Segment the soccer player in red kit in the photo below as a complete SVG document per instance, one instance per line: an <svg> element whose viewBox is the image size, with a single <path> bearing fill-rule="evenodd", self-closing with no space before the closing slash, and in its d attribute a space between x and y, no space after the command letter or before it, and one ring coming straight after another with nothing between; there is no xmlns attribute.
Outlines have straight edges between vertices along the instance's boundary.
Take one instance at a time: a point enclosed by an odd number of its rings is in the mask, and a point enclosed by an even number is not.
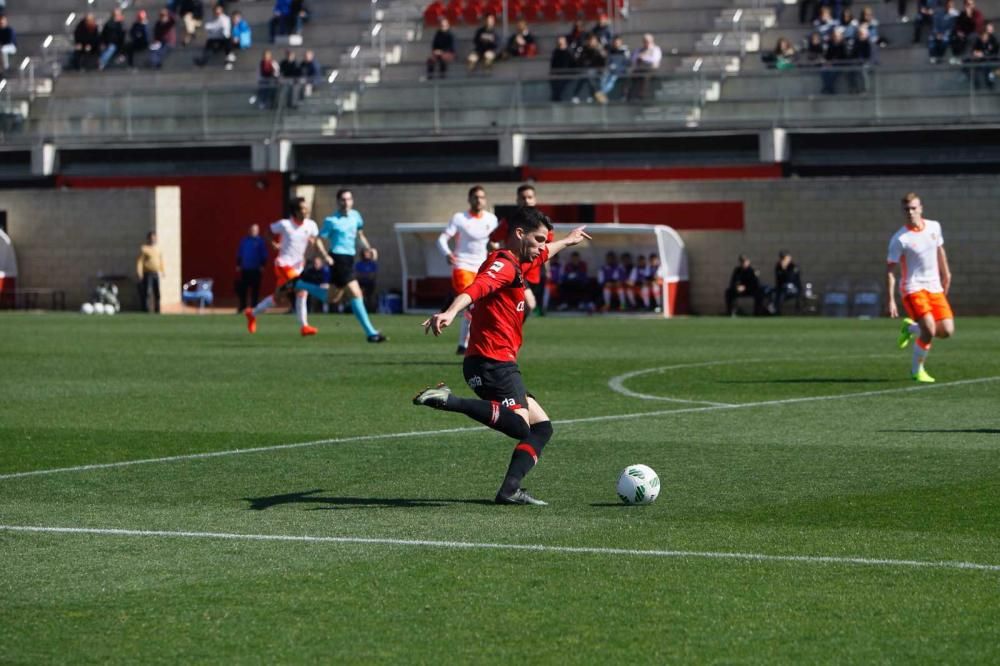
<svg viewBox="0 0 1000 666"><path fill-rule="evenodd" d="M527 393L516 361L522 338L525 303L525 286L524 273L535 265L543 263L560 251L590 238L583 227L578 227L558 242L546 242L553 223L536 208L519 207L508 221L508 232L504 249L492 252L480 268L472 284L456 297L446 310L433 315L422 323L426 331L438 336L462 311L471 306L472 334L463 365L464 378L479 399L458 397L444 384L423 390L414 397L413 403L446 411L459 412L509 436L517 441L505 478L495 498L495 503L545 505L519 486L521 481L534 466L553 432L550 420L535 398Z"/></svg>

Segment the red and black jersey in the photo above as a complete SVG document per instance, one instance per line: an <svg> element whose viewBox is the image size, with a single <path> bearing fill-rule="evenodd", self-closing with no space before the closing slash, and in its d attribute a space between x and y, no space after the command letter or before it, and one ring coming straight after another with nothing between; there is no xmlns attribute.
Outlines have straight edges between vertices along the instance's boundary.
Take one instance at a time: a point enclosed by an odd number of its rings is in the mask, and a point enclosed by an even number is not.
<svg viewBox="0 0 1000 666"><path fill-rule="evenodd" d="M472 317L470 341L466 352L466 356L480 356L499 361L516 361L518 351L522 343L522 329L525 308L524 295L525 288L524 273L548 260L548 249L544 248L535 262L519 263L514 254L508 250L500 250L490 253L480 268L474 281L463 293L467 294L474 300L470 309Z"/></svg>

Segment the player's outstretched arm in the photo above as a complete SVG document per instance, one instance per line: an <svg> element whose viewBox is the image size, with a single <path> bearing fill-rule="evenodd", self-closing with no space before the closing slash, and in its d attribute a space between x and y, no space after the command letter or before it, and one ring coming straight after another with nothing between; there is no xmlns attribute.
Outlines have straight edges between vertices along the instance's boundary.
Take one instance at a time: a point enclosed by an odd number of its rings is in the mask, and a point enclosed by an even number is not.
<svg viewBox="0 0 1000 666"><path fill-rule="evenodd" d="M462 293L457 296L445 311L433 315L422 323L426 334L430 332L437 336L447 327L453 322L454 318L472 303L472 299L467 293Z"/></svg>
<svg viewBox="0 0 1000 666"><path fill-rule="evenodd" d="M586 240L590 240L591 236L585 232L585 225L574 229L562 239L547 244L550 258L567 247L574 246Z"/></svg>
<svg viewBox="0 0 1000 666"><path fill-rule="evenodd" d="M887 265L886 280L886 299L889 318L897 318L899 315L895 298L895 276L894 271L896 264L891 262Z"/></svg>
<svg viewBox="0 0 1000 666"><path fill-rule="evenodd" d="M952 277L945 250L943 246L939 246L937 251L938 257L939 275L945 295L949 294Z"/></svg>

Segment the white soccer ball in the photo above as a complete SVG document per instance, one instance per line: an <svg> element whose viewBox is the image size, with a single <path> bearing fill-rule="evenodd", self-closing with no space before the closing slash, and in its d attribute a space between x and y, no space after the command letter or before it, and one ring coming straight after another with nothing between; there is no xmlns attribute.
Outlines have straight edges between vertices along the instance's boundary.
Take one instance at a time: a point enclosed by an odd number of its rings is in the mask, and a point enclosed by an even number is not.
<svg viewBox="0 0 1000 666"><path fill-rule="evenodd" d="M105 310L105 307L103 303L93 303L92 307L95 314L104 314Z"/></svg>
<svg viewBox="0 0 1000 666"><path fill-rule="evenodd" d="M90 303L83 303L81 306L81 313L87 315L91 315L95 313L94 305Z"/></svg>
<svg viewBox="0 0 1000 666"><path fill-rule="evenodd" d="M660 479L654 470L644 464L635 464L627 467L621 472L616 485L616 491L621 500L626 504L649 504L656 500L660 490Z"/></svg>
<svg viewBox="0 0 1000 666"><path fill-rule="evenodd" d="M104 314L109 315L113 315L117 312L114 306L110 304L105 304L104 310Z"/></svg>

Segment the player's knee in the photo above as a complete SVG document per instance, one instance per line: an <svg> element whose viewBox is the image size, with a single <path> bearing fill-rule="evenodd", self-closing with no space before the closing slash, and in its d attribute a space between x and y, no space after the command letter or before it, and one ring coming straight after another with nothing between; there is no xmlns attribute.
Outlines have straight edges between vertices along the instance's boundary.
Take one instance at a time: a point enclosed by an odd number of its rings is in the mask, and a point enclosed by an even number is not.
<svg viewBox="0 0 1000 666"><path fill-rule="evenodd" d="M527 440L535 449L540 456L541 451L551 438L554 431L550 420L532 424L530 428L530 433Z"/></svg>

